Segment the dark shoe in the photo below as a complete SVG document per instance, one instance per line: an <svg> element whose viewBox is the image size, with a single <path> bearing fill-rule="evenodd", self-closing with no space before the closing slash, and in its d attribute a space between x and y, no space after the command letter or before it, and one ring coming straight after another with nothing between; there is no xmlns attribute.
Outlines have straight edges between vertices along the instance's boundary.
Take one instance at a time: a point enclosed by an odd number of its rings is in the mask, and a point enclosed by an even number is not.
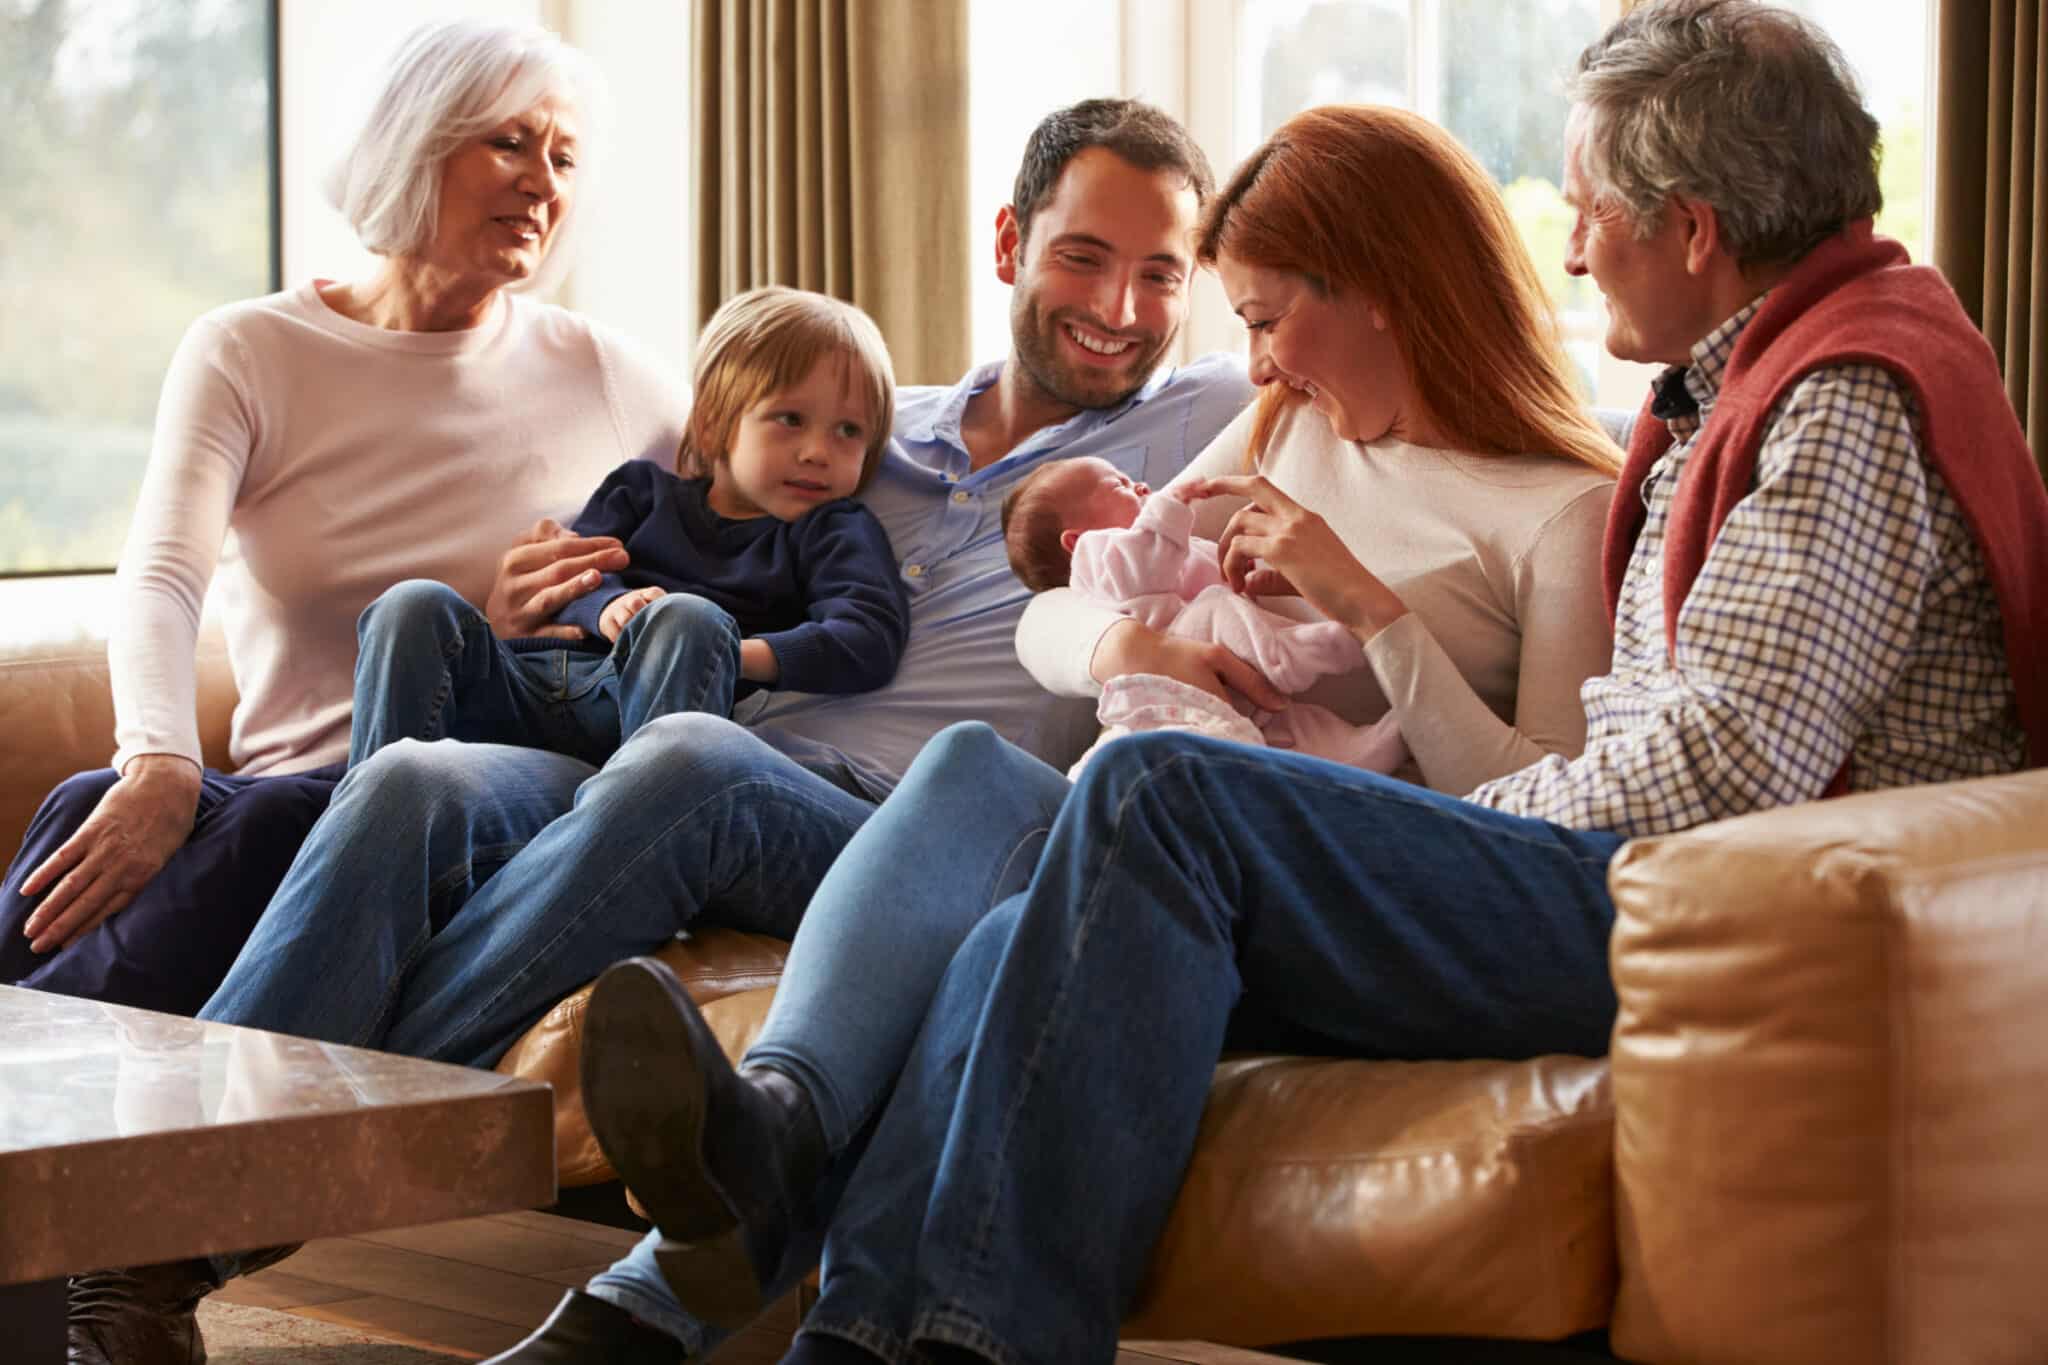
<svg viewBox="0 0 2048 1365"><path fill-rule="evenodd" d="M491 1358L482 1365L625 1365L678 1365L685 1360L685 1351L675 1339L631 1316L623 1309L578 1290L569 1291L538 1330L507 1351Z"/></svg>
<svg viewBox="0 0 2048 1365"><path fill-rule="evenodd" d="M209 1263L202 1259L123 1269L98 1271L72 1277L67 1286L67 1361L72 1365L202 1365L208 1357L196 1320L196 1305L217 1286Z"/></svg>
<svg viewBox="0 0 2048 1365"><path fill-rule="evenodd" d="M651 958L636 958L613 966L600 977L587 1006L581 1068L585 1108L602 1149L665 1235L655 1258L684 1308L716 1326L736 1331L759 1314L791 1236L814 1194L826 1157L822 1129L807 1091L793 1077L767 1066L735 1070L678 980L665 965Z"/></svg>

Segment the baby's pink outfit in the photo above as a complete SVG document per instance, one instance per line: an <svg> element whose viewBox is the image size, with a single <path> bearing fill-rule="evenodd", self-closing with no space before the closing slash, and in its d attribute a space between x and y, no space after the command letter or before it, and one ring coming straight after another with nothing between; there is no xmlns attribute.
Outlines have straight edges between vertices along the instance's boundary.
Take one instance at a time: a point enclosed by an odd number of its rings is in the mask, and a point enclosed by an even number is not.
<svg viewBox="0 0 2048 1365"><path fill-rule="evenodd" d="M1192 536L1193 507L1164 493L1148 498L1131 528L1094 530L1079 535L1072 554L1070 587L1165 634L1220 644L1251 663L1282 692L1297 693L1322 677L1364 666L1363 648L1344 626L1332 621L1297 621L1262 608L1224 583L1215 542ZM1244 714L1206 691L1160 675L1132 674L1106 682L1097 712L1105 731L1069 772L1075 776L1100 745L1124 734L1157 729L1182 729L1258 745L1291 749L1379 772L1392 772L1408 757L1391 714L1371 726L1354 726L1323 707L1298 701L1281 712Z"/></svg>

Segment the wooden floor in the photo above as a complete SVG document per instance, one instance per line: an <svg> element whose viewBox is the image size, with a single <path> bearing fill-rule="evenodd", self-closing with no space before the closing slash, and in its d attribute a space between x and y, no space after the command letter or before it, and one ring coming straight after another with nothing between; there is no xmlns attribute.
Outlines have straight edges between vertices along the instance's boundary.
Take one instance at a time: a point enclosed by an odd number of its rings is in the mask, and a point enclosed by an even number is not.
<svg viewBox="0 0 2048 1365"><path fill-rule="evenodd" d="M216 1297L235 1303L280 1310L410 1344L477 1359L494 1354L519 1341L548 1314L566 1287L579 1286L637 1241L636 1234L541 1213L512 1213L421 1228L314 1242L277 1266L231 1283ZM779 1360L799 1322L793 1297L776 1305L711 1357L722 1365L770 1365ZM1197 1365L1279 1365L1279 1357L1195 1343L1126 1343L1118 1365L1155 1365L1161 1361L1193 1362Z"/></svg>

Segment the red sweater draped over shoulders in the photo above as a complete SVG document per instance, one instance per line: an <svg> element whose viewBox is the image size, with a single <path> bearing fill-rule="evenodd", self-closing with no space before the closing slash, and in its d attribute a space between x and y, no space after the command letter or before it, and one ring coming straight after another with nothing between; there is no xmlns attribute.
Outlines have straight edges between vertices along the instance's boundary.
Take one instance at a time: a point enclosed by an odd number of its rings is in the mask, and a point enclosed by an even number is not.
<svg viewBox="0 0 2048 1365"><path fill-rule="evenodd" d="M1815 248L1774 288L1737 340L1709 419L1697 436L1671 503L1664 550L1664 598L1667 648L1674 648L1678 616L1722 523L1753 486L1757 456L1776 405L1795 384L1818 368L1873 364L1887 371L1917 403L1922 453L1954 496L1982 554L2000 607L2007 663L2014 681L2030 767L2048 766L2048 497L2001 379L1994 353L1937 269L1913 265L1898 242L1875 236L1866 218ZM1646 515L1640 492L1651 466L1671 444L1671 434L1646 401L1636 423L1606 529L1603 562L1608 614L1612 622L1630 555Z"/></svg>

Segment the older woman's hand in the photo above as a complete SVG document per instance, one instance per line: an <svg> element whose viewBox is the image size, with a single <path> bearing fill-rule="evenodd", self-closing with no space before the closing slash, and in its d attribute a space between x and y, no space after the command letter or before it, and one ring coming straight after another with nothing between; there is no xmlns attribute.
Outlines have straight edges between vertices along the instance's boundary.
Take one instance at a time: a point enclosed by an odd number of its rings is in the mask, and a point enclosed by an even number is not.
<svg viewBox="0 0 2048 1365"><path fill-rule="evenodd" d="M77 831L22 882L20 891L26 898L49 891L24 924L32 952L43 953L65 947L126 906L182 846L192 831L200 788L200 769L192 762L172 755L147 754L134 757Z"/></svg>
<svg viewBox="0 0 2048 1365"><path fill-rule="evenodd" d="M1254 595L1299 594L1332 620L1342 623L1364 642L1407 613L1407 606L1352 554L1350 550L1321 516L1305 508L1260 475L1218 477L1194 481L1182 489L1182 496L1190 500L1214 496L1234 496L1249 500L1232 515L1218 541L1222 576L1239 592Z"/></svg>
<svg viewBox="0 0 2048 1365"><path fill-rule="evenodd" d="M1283 710L1290 700L1253 666L1222 645L1162 634L1135 620L1127 619L1110 627L1100 640L1091 663L1091 673L1099 683L1128 674L1144 673L1169 677L1204 690L1228 702L1239 693L1256 706L1269 711Z"/></svg>
<svg viewBox="0 0 2048 1365"><path fill-rule="evenodd" d="M603 573L622 570L630 560L617 538L577 536L551 519L542 519L503 556L485 608L486 617L499 638L542 637L580 639L585 632L573 625L551 624L553 617L567 604L597 587Z"/></svg>

